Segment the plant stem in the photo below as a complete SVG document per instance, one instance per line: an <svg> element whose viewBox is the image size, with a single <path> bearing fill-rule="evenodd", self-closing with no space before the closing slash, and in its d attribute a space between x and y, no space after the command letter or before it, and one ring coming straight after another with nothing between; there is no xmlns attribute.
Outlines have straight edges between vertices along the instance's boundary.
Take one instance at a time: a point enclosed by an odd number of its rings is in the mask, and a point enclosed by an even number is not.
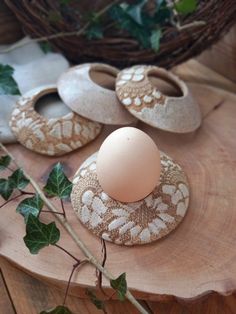
<svg viewBox="0 0 236 314"><path fill-rule="evenodd" d="M41 213L52 213L52 211L48 210L41 210ZM54 212L54 214L61 215L65 216L64 215L64 213L60 212Z"/></svg>
<svg viewBox="0 0 236 314"><path fill-rule="evenodd" d="M181 25L177 23L176 26L179 31L182 31L190 28L202 26L206 25L206 22L204 21L194 21L192 22L187 24Z"/></svg>
<svg viewBox="0 0 236 314"><path fill-rule="evenodd" d="M70 224L65 218L55 214L55 217L58 221L70 235L74 241L84 254L90 263L94 265L109 281L115 278L106 268L102 266L95 256L90 251L74 230ZM45 204L52 213L56 214L57 210L55 206L47 198L39 186L35 181L28 173L23 170L25 177L29 180L31 184L44 202ZM134 297L127 288L126 297L142 314L149 314L146 310ZM4 152L10 156L17 167L19 167L18 163L14 157L1 142L0 147Z"/></svg>
<svg viewBox="0 0 236 314"><path fill-rule="evenodd" d="M31 192L27 192L20 189L18 190L20 191L22 195L35 195L35 193Z"/></svg>
<svg viewBox="0 0 236 314"><path fill-rule="evenodd" d="M8 48L1 50L0 49L0 54L4 54L12 51L16 49L24 46L29 44L33 42L39 42L46 41L63 37L79 36L83 34L88 28L91 24L91 22L87 22L79 31L65 32L61 32L54 34L50 35L23 41L19 41L12 45ZM101 17L104 14L114 5L118 3L121 0L115 0L111 2L99 11L100 12L95 13L97 18Z"/></svg>
<svg viewBox="0 0 236 314"><path fill-rule="evenodd" d="M6 167L9 171L14 172L14 170L8 166L9 167Z"/></svg>
<svg viewBox="0 0 236 314"><path fill-rule="evenodd" d="M82 260L84 261L79 261L75 264L74 264L70 275L69 278L67 285L65 294L63 302L63 306L65 305L67 296L68 296L68 293L71 281L73 275L75 270L76 270L76 268L82 265L87 262L89 261L85 260Z"/></svg>
<svg viewBox="0 0 236 314"><path fill-rule="evenodd" d="M102 252L103 256L102 263L101 262L102 267L105 267L105 265L107 257L106 247L105 240L103 239L101 239L102 248ZM99 288L105 296L108 296L105 292L102 286L102 272L100 271L98 271L98 286Z"/></svg>
<svg viewBox="0 0 236 314"><path fill-rule="evenodd" d="M63 201L64 200L60 199L62 209L64 218L66 218L66 215Z"/></svg>
<svg viewBox="0 0 236 314"><path fill-rule="evenodd" d="M82 262L78 259L68 251L59 245L58 244L54 244L54 246L58 248L64 252L72 258L78 263Z"/></svg>
<svg viewBox="0 0 236 314"><path fill-rule="evenodd" d="M4 207L5 205L14 200L20 197L21 196L23 195L21 194L18 195L8 200L2 204L1 203L0 208Z"/></svg>

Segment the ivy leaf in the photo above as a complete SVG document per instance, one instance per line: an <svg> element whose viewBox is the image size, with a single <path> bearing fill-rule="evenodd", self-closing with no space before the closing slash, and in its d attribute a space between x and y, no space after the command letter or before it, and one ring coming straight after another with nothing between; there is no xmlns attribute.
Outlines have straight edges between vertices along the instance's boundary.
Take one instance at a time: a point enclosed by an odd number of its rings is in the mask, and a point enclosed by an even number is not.
<svg viewBox="0 0 236 314"><path fill-rule="evenodd" d="M138 3L134 5L129 5L126 7L126 11L131 18L137 23L141 25L142 25L142 10L144 6L147 2L147 0L142 0Z"/></svg>
<svg viewBox="0 0 236 314"><path fill-rule="evenodd" d="M162 25L170 20L172 15L173 15L173 11L168 5L166 0L162 0L164 1L159 1L159 3L157 3L157 9L154 14L153 19L153 21L156 27L156 24Z"/></svg>
<svg viewBox="0 0 236 314"><path fill-rule="evenodd" d="M124 301L125 299L125 295L127 291L126 273L122 273L119 277L113 280L110 280L110 284L113 289L117 291L118 297L120 301Z"/></svg>
<svg viewBox="0 0 236 314"><path fill-rule="evenodd" d="M50 173L45 188L44 186L44 191L46 192L49 197L57 196L61 199L69 198L71 193L72 188L72 184L68 179L64 173L63 170L61 163L57 163L54 167Z"/></svg>
<svg viewBox="0 0 236 314"><path fill-rule="evenodd" d="M4 65L0 64L0 95L18 95L22 94L20 92L17 84L13 77L14 70L12 67L8 65Z"/></svg>
<svg viewBox="0 0 236 314"><path fill-rule="evenodd" d="M0 158L0 170L2 170L6 169L9 165L11 161L11 157L7 155L3 156Z"/></svg>
<svg viewBox="0 0 236 314"><path fill-rule="evenodd" d="M47 53L52 51L52 47L48 41L43 41L45 42L40 42L39 44L42 51L46 54L47 54Z"/></svg>
<svg viewBox="0 0 236 314"><path fill-rule="evenodd" d="M158 29L153 30L151 34L150 40L152 49L156 52L158 52L158 51L160 47L161 31L162 30L158 28Z"/></svg>
<svg viewBox="0 0 236 314"><path fill-rule="evenodd" d="M90 299L91 302L95 305L97 309L104 309L104 303L103 301L98 299L94 293L94 292L88 289L87 289L86 293Z"/></svg>
<svg viewBox="0 0 236 314"><path fill-rule="evenodd" d="M13 187L11 180L6 179L2 178L0 180L0 195L6 200L8 200L10 197L14 189L14 185Z"/></svg>
<svg viewBox="0 0 236 314"><path fill-rule="evenodd" d="M40 312L40 314L73 314L67 307L63 306L58 306L52 309Z"/></svg>
<svg viewBox="0 0 236 314"><path fill-rule="evenodd" d="M177 12L181 14L189 14L195 11L197 7L197 1L195 0L179 0L176 4L175 2L175 6L174 6Z"/></svg>
<svg viewBox="0 0 236 314"><path fill-rule="evenodd" d="M103 38L103 33L102 26L98 23L92 23L88 29L87 29L85 34L88 39L99 39Z"/></svg>
<svg viewBox="0 0 236 314"><path fill-rule="evenodd" d="M18 206L17 205L16 212L20 213L25 219L26 224L27 223L29 215L30 214L31 214L36 217L38 217L42 209L44 204L43 201L37 193L36 195L30 198L28 198L24 199Z"/></svg>
<svg viewBox="0 0 236 314"><path fill-rule="evenodd" d="M36 254L40 251L39 250L47 246L56 244L58 241L60 237L60 231L56 226L55 222L49 223L50 224L45 224L39 221L39 219L32 214L30 213L28 216L28 218L26 226L26 234L24 238L24 241L31 254Z"/></svg>
<svg viewBox="0 0 236 314"><path fill-rule="evenodd" d="M15 188L19 189L23 189L28 185L29 181L24 175L23 171L20 168L13 172L13 173L8 179L12 182L12 186Z"/></svg>
<svg viewBox="0 0 236 314"><path fill-rule="evenodd" d="M127 6L121 5L114 5L110 10L110 15L113 20L117 23L118 27L125 30L134 38L136 38L139 43L145 48L149 48L150 46L150 42L149 38L150 36L150 32L148 28L144 27L136 22L133 18L127 11Z"/></svg>

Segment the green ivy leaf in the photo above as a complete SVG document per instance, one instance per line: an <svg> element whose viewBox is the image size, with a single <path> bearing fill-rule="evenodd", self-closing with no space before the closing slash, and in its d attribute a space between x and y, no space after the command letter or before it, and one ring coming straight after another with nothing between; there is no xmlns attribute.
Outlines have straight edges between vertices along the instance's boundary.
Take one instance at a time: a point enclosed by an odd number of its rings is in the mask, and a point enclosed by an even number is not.
<svg viewBox="0 0 236 314"><path fill-rule="evenodd" d="M56 244L58 241L60 237L60 231L56 226L55 222L49 223L50 224L45 224L39 221L39 219L30 213L28 216L28 218L26 226L26 234L24 238L24 241L31 254L36 254L40 251L39 250L47 246Z"/></svg>
<svg viewBox="0 0 236 314"><path fill-rule="evenodd" d="M189 14L195 11L196 11L197 5L197 0L179 0L175 5L174 7L178 13L183 14Z"/></svg>
<svg viewBox="0 0 236 314"><path fill-rule="evenodd" d="M173 10L169 7L168 6L167 2L164 0L163 1L159 1L159 3L157 3L157 7L153 17L153 21L156 27L157 24L162 25L166 22L170 21L171 17L173 14Z"/></svg>
<svg viewBox="0 0 236 314"><path fill-rule="evenodd" d="M110 284L113 289L117 291L117 294L120 301L124 301L125 299L125 295L127 291L126 273L122 273L119 277L113 280L110 280Z"/></svg>
<svg viewBox="0 0 236 314"><path fill-rule="evenodd" d="M127 11L127 6L121 5L116 5L111 8L110 13L111 18L116 22L117 22L118 27L125 30L134 38L136 38L139 43L145 48L149 48L150 46L150 42L149 38L150 36L150 32L148 28L144 27L136 22L133 18Z"/></svg>
<svg viewBox="0 0 236 314"><path fill-rule="evenodd" d="M45 42L40 42L39 44L42 51L46 54L47 54L47 53L52 51L52 47L48 41L43 41Z"/></svg>
<svg viewBox="0 0 236 314"><path fill-rule="evenodd" d="M91 302L95 305L97 309L104 309L104 303L103 301L98 299L93 291L92 291L88 289L87 289L86 293L88 296Z"/></svg>
<svg viewBox="0 0 236 314"><path fill-rule="evenodd" d="M6 179L2 178L0 180L0 195L6 200L8 200L12 194L13 190L14 190L14 186L12 184L11 180Z"/></svg>
<svg viewBox="0 0 236 314"><path fill-rule="evenodd" d="M2 170L6 169L9 165L11 161L11 157L7 155L3 156L0 158L0 170Z"/></svg>
<svg viewBox="0 0 236 314"><path fill-rule="evenodd" d="M129 16L137 23L141 25L142 25L142 10L144 6L147 2L147 0L142 0L137 3L138 4L133 5L129 5L126 7L126 11Z"/></svg>
<svg viewBox="0 0 236 314"><path fill-rule="evenodd" d="M151 46L154 51L157 52L159 51L160 45L161 33L162 35L161 30L161 29L158 28L158 29L153 30L150 37Z"/></svg>
<svg viewBox="0 0 236 314"><path fill-rule="evenodd" d="M85 34L88 39L99 39L103 38L103 33L102 26L100 24L96 23L92 23L88 29L87 29Z"/></svg>
<svg viewBox="0 0 236 314"><path fill-rule="evenodd" d="M37 193L36 195L30 198L27 198L25 199L17 206L16 211L22 215L25 219L26 224L27 223L29 215L30 214L31 214L36 217L38 217L42 209L44 204L43 201Z"/></svg>
<svg viewBox="0 0 236 314"><path fill-rule="evenodd" d="M58 306L52 309L40 312L40 314L74 314L69 310L70 309L64 306Z"/></svg>
<svg viewBox="0 0 236 314"><path fill-rule="evenodd" d="M23 189L28 185L29 181L24 175L23 171L20 168L13 172L13 173L8 179L12 182L12 186L15 188L19 189Z"/></svg>
<svg viewBox="0 0 236 314"><path fill-rule="evenodd" d="M22 94L20 92L17 84L13 77L14 70L12 67L8 65L4 65L0 64L0 95L18 95Z"/></svg>
<svg viewBox="0 0 236 314"><path fill-rule="evenodd" d="M49 197L57 196L61 199L69 198L71 193L72 188L72 184L68 179L65 174L64 174L62 165L58 162L54 167L50 173L45 188L44 186L44 191L46 192Z"/></svg>

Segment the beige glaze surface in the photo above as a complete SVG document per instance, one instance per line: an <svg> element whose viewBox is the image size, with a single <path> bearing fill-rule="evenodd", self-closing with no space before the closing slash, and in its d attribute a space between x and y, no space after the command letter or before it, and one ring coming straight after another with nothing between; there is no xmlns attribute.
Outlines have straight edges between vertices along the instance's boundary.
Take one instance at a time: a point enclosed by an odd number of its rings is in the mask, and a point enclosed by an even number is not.
<svg viewBox="0 0 236 314"><path fill-rule="evenodd" d="M195 130L201 125L201 115L199 107L186 84L176 76L164 69L153 66L140 65L125 69L118 73L116 84L116 90L118 98L128 111L137 118L154 127L164 130L176 133L187 133ZM172 89L166 89L166 81L172 82L173 86L180 91L179 95L167 95L161 90L168 91ZM160 79L155 81L155 77L164 79L164 89Z"/></svg>
<svg viewBox="0 0 236 314"><path fill-rule="evenodd" d="M189 202L189 189L187 179L181 167L169 157L161 152L161 171L160 182L148 196L141 200L132 203L128 203L117 201L109 197L103 190L98 181L96 167L97 154L95 153L84 162L75 176L73 180L73 189L71 197L73 207L77 215L83 224L96 235L107 241L122 245L131 246L137 244L146 244L152 242L165 236L175 229L185 216ZM127 194L129 190L127 186Z"/></svg>
<svg viewBox="0 0 236 314"><path fill-rule="evenodd" d="M106 64L93 63L91 64L84 64L70 68L68 71L61 75L58 82L58 90L61 97L68 106L75 112L82 116L95 121L106 124L122 125L133 124L137 119L134 117L124 109L117 98L115 91L115 79L119 70Z"/></svg>
<svg viewBox="0 0 236 314"><path fill-rule="evenodd" d="M83 146L95 138L101 131L102 125L96 122L84 118L73 112L69 112L61 117L47 118L35 111L35 104L42 96L55 93L57 89L55 85L48 85L39 87L30 91L21 97L17 103L15 108L12 113L10 123L12 131L20 143L29 149L39 153L52 156L55 155L62 155Z"/></svg>

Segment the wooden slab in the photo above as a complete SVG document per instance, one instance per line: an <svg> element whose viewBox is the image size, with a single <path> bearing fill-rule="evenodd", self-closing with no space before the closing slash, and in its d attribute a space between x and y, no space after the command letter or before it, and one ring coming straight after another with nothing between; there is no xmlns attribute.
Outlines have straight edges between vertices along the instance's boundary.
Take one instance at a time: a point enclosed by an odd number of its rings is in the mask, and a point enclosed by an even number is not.
<svg viewBox="0 0 236 314"><path fill-rule="evenodd" d="M15 313L20 314L38 314L44 309L53 307L61 303L63 299L63 292L38 280L15 268L3 258L0 258L0 267L4 280L3 286L0 279L0 314L11 314ZM166 302L150 302L140 301L149 311L150 313L161 314L173 313L174 314L198 314L202 313L207 314L231 314L235 313L236 303L236 295L226 296L220 296L215 293L201 299L196 302L187 303L174 300ZM75 314L98 314L102 311L97 310L90 300L80 299L77 297L69 296L66 303ZM128 314L138 314L136 310L128 301L124 302L120 302L116 300L106 301L106 308L107 314L119 314L123 313ZM12 308L11 305L10 297L13 303ZM6 294L6 285L8 290Z"/></svg>
<svg viewBox="0 0 236 314"><path fill-rule="evenodd" d="M15 268L2 258L0 258L0 268L4 277L5 282L8 288L8 293L12 300L15 310L16 311L11 311L9 297L4 294L5 290L1 283L1 276L0 279L0 314L38 314L43 310L52 308L62 303L64 296L64 291L61 291L52 286L47 285ZM92 304L90 300L80 299L74 296L68 296L66 303L73 313L78 314L101 314L101 311L96 309L96 307ZM138 314L138 311L127 301L122 303L117 300L111 300L106 303L107 314L117 314L121 313L130 314Z"/></svg>
<svg viewBox="0 0 236 314"><path fill-rule="evenodd" d="M194 94L198 99L205 117L202 127L195 134L181 135L176 135L154 129L143 124L137 125L152 136L160 148L179 162L185 170L189 178L191 189L191 198L189 211L183 222L177 230L164 239L148 245L128 248L107 243L107 267L116 277L123 272L127 273L128 284L136 297L151 300L160 300L160 295L175 296L179 298L190 299L196 298L211 291L216 291L223 294L229 294L236 289L236 265L235 261L236 249L235 243L236 237L236 196L235 192L236 164L235 125L236 105L236 97L215 89L205 88L199 85L194 87ZM45 248L36 256L31 256L21 240L25 233L25 228L22 217L15 213L16 203L12 204L1 209L0 229L0 254L34 275L58 286L65 287L73 261L54 247ZM54 163L61 159L64 163L67 174L71 177L82 162L92 153L97 150L103 140L114 128L107 127L96 141L79 150L62 158L48 158L33 153L18 145L12 145L8 147L26 169L40 184L44 184L48 172ZM69 220L80 236L97 257L101 259L101 247L100 240L94 236L79 223L68 203L66 208ZM95 270L89 265L83 267L73 278L73 286L70 293L84 296L84 287L95 287L96 281ZM62 236L59 245L66 247L75 255L82 259L82 254L77 248L69 236L61 229ZM45 214L42 219L46 222L54 218ZM109 288L109 283L104 279L104 286Z"/></svg>

